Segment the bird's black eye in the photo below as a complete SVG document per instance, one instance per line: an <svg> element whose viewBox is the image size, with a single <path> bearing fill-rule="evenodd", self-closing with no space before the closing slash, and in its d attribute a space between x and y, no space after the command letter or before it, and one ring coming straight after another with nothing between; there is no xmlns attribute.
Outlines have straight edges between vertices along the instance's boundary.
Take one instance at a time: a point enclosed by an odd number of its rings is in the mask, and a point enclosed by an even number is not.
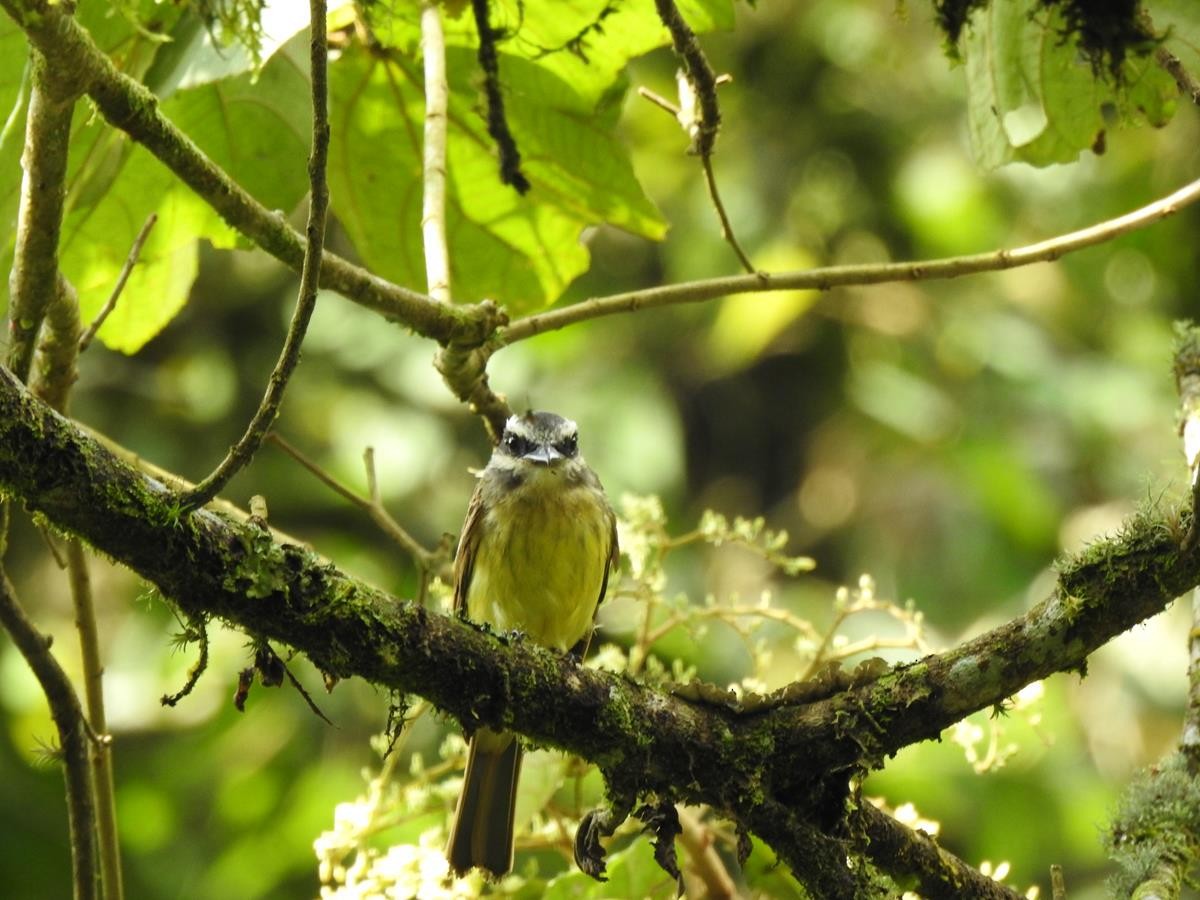
<svg viewBox="0 0 1200 900"><path fill-rule="evenodd" d="M531 448L531 443L526 439L520 435L513 432L506 432L502 439L502 444L505 450L515 457L521 456L528 452Z"/></svg>
<svg viewBox="0 0 1200 900"><path fill-rule="evenodd" d="M578 440L576 434L572 434L565 438L555 444L555 448L565 457L572 457L576 455L578 448Z"/></svg>

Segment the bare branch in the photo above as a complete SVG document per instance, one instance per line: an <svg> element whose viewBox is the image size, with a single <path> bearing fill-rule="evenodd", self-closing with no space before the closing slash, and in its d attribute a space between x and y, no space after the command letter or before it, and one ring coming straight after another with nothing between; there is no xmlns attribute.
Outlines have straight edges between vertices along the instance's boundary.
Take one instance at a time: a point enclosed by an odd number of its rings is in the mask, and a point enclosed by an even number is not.
<svg viewBox="0 0 1200 900"><path fill-rule="evenodd" d="M383 505L374 482L374 470L369 449L364 454L367 467L369 485L368 496L364 497L339 481L276 432L271 432L267 439L278 446L329 488L368 514L377 527L414 559L415 564L421 571L438 575L448 580L450 574L447 557L441 553L429 550L407 532L387 511Z"/></svg>
<svg viewBox="0 0 1200 900"><path fill-rule="evenodd" d="M1200 105L1200 83L1184 65L1180 59L1161 46L1155 52L1155 60L1165 71L1173 77L1181 93L1195 105Z"/></svg>
<svg viewBox="0 0 1200 900"><path fill-rule="evenodd" d="M482 417L492 443L496 443L503 432L505 422L511 414L506 398L491 389L486 370L487 363L493 350L486 346L452 343L440 350L435 357L434 364L453 393L467 404L472 411ZM500 321L505 321L504 312L500 311ZM491 302L485 301L482 307Z"/></svg>
<svg viewBox="0 0 1200 900"><path fill-rule="evenodd" d="M310 52L312 107L312 140L308 166L310 189L310 205L306 230L306 245L297 303L280 356L270 377L264 397L242 436L214 471L180 498L184 511L198 508L216 496L236 473L247 464L258 450L276 417L288 382L299 360L301 348L317 299L329 198L326 173L330 132L328 118L326 7L325 0L310 0Z"/></svg>
<svg viewBox="0 0 1200 900"><path fill-rule="evenodd" d="M136 237L133 243L112 290L107 300L79 340L79 349L81 353L86 350L100 328L113 311L138 258L151 230L158 220L157 213L151 213Z"/></svg>
<svg viewBox="0 0 1200 900"><path fill-rule="evenodd" d="M72 602L75 610L75 623L79 634L88 722L94 732L106 738L108 731L103 690L103 664L100 652L100 644L86 553L80 541L71 538L66 545ZM122 900L123 885L116 812L111 740L100 740L92 744L91 760L96 807L96 820L100 870L105 900Z"/></svg>
<svg viewBox="0 0 1200 900"><path fill-rule="evenodd" d="M422 232L428 291L432 298L441 302L449 302L451 298L449 257L445 229L445 203L448 89L445 66L445 43L441 20L441 9L437 3L429 2L422 6L421 19L422 48L424 60L425 98Z"/></svg>
<svg viewBox="0 0 1200 900"><path fill-rule="evenodd" d="M711 155L702 158L702 166L710 199L718 216L723 239L730 245L746 272L754 274L765 282L768 276L758 273L736 236L721 197L712 164L712 159Z"/></svg>
<svg viewBox="0 0 1200 900"><path fill-rule="evenodd" d="M729 900L738 896L736 885L716 848L713 832L695 810L680 805L676 810L681 828L680 839L687 853L688 861L685 873L698 879L703 886L703 895L711 900Z"/></svg>
<svg viewBox="0 0 1200 900"><path fill-rule="evenodd" d="M732 276L662 286L586 300L566 308L526 316L501 329L492 345L495 350L545 332L608 315L679 304L702 302L736 293L804 289L829 290L835 287L948 279L975 273L1006 270L1035 263L1053 261L1078 250L1107 242L1124 234L1150 226L1200 199L1200 179L1166 196L1122 216L1020 248L922 261L825 267L799 271Z"/></svg>
<svg viewBox="0 0 1200 900"><path fill-rule="evenodd" d="M717 78L696 36L672 0L655 0L659 17L670 32L674 49L685 67L678 77L679 107L674 114L692 140L691 152L700 156L707 189L719 221L723 238L731 247L745 270L751 274L756 271L735 235L719 192L712 164L712 157L720 127L721 118L716 93L718 85L729 78ZM661 99L648 92L643 95L662 106Z"/></svg>
<svg viewBox="0 0 1200 900"><path fill-rule="evenodd" d="M32 85L22 160L23 174L12 270L10 276L10 342L6 364L23 381L28 380L38 333L47 309L59 294L58 250L65 198L65 181L74 95L55 82L53 70L41 52L34 49L32 61Z"/></svg>

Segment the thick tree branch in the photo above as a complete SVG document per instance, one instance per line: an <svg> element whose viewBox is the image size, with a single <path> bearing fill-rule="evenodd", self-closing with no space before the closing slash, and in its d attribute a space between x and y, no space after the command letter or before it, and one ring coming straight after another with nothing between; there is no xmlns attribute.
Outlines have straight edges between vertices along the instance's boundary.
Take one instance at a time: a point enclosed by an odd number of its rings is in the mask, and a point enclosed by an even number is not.
<svg viewBox="0 0 1200 900"><path fill-rule="evenodd" d="M804 289L826 290L841 286L858 286L900 281L919 281L948 279L975 273L1004 270L1040 262L1053 261L1069 253L1112 240L1121 235L1152 225L1200 199L1200 179L1169 195L1122 216L1020 248L962 256L911 262L837 266L781 273L759 273L687 282L589 299L567 307L522 317L501 330L492 343L494 350L549 331L603 316L677 304L703 302L736 293Z"/></svg>
<svg viewBox="0 0 1200 900"><path fill-rule="evenodd" d="M111 456L102 446L31 396L6 370L0 370L0 488L153 582L189 616L218 616L258 637L284 642L305 652L320 669L342 678L357 675L383 686L418 694L467 723L510 729L598 762L617 791L651 791L686 802L708 804L763 837L809 883L838 879L826 864L845 857L834 849L819 853L818 835L843 818L847 776L877 764L903 746L933 737L966 714L998 703L1032 680L1084 666L1088 654L1200 582L1200 557L1180 551L1175 529L1146 515L1134 520L1121 537L1099 544L1063 566L1054 594L1029 613L954 650L887 671L883 676L832 694L806 682L750 704L695 704L665 695L628 679L580 667L569 659L518 640L500 640L469 624L398 600L344 574L302 547L275 543L266 531L202 510L181 518L170 508L171 491Z"/></svg>
<svg viewBox="0 0 1200 900"><path fill-rule="evenodd" d="M0 0L0 6L24 31L33 46L55 60L55 75L76 92L87 93L103 117L149 150L232 226L289 267L300 271L303 264L305 240L278 214L266 209L213 162L188 137L158 111L156 97L142 85L120 72L80 25L64 11L64 4L41 0ZM327 251L322 261L321 285L403 324L419 334L440 341L480 342L492 333L497 324L494 307L454 306L437 303L423 294L393 284Z"/></svg>

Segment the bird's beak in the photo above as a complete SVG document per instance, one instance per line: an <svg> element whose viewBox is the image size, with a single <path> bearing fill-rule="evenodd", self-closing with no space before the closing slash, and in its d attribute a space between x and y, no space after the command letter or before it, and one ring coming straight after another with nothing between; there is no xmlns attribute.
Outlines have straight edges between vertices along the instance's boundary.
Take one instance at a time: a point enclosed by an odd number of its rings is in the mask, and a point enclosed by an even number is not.
<svg viewBox="0 0 1200 900"><path fill-rule="evenodd" d="M532 450L524 455L525 459L541 465L550 465L557 460L564 458L562 454L550 444L543 444L537 446Z"/></svg>

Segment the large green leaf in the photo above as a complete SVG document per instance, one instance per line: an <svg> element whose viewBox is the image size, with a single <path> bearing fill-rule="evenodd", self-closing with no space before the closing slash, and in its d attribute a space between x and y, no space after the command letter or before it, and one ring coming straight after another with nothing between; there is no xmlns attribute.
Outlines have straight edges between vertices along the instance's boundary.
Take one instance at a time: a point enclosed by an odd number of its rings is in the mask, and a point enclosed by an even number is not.
<svg viewBox="0 0 1200 900"><path fill-rule="evenodd" d="M1124 121L1143 120L1159 127L1167 122L1174 111L1175 86L1169 76L1147 58L1129 57L1124 65L1124 83L1117 88L1097 75L1072 40L1063 37L1063 24L1057 9L1046 9L1036 0L995 1L972 15L964 41L968 94L968 122L974 152L979 163L989 168L1017 160L1040 166L1074 161L1082 151L1100 144L1107 128Z"/></svg>
<svg viewBox="0 0 1200 900"><path fill-rule="evenodd" d="M525 3L493 2L492 25L506 30L498 49L507 120L522 155L522 167L533 188L525 197L500 182L494 146L484 122L474 22L466 15L446 20L447 69L450 88L447 227L454 294L464 301L491 296L517 313L551 303L588 264L588 252L578 239L587 226L605 222L653 239L663 236L666 226L636 180L627 154L615 133L624 84L620 74L629 59L670 41L650 2L604 2L600 0L531 0ZM420 287L425 281L420 225L423 100L416 4L375 13L375 35L389 49L371 56L361 50L348 50L331 73L331 104L334 120L330 178L334 209L366 263L392 280ZM732 25L732 10L727 0L692 0L680 6L697 31Z"/></svg>
<svg viewBox="0 0 1200 900"><path fill-rule="evenodd" d="M615 136L624 65L631 57L668 42L650 2L493 2L493 25L509 28L501 47L501 71L509 121L533 188L524 198L500 182L494 148L483 117L473 23L466 17L448 19L448 73L451 89L447 230L451 246L455 292L462 300L491 296L520 311L552 302L589 263L580 236L584 228L603 221L651 238L661 237L666 226L637 183L625 150ZM305 36L297 35L256 72L243 52L217 47L195 19L144 0L142 23L157 15L151 35L105 4L85 4L80 18L123 69L159 91L162 110L216 162L265 205L288 212L306 192L305 164L310 126ZM109 294L137 233L152 212L159 218L120 303L99 334L109 347L134 353L180 310L195 274L198 238L231 247L237 237L212 211L142 149L98 119L81 103L74 121L61 255L62 270L78 286L84 319L92 317ZM330 171L334 208L367 263L401 284L425 283L420 227L422 75L414 52L372 53L350 46L335 61L330 73L334 131ZM20 176L16 169L22 108L18 102L24 50L20 32L6 20L0 32L0 57L0 101L14 109L14 127L0 142L0 214L13 219ZM414 2L377 25L390 46L410 51L420 43ZM697 31L732 25L730 0L687 0L681 7ZM267 52L304 23L297 11L277 2L281 24L268 28Z"/></svg>
<svg viewBox="0 0 1200 900"><path fill-rule="evenodd" d="M659 20L652 0L493 0L489 3L491 27L503 31L498 47L505 56L529 59L569 84L585 104L594 105L609 91L629 60L670 43L669 34ZM374 6L376 35L384 44L414 56L420 54L419 3L409 3ZM678 0L678 9L696 33L733 28L735 20L731 0ZM444 26L448 45L475 48L478 43L473 17L467 12L446 19Z"/></svg>
<svg viewBox="0 0 1200 900"><path fill-rule="evenodd" d="M80 103L74 116L67 182L67 203L60 247L60 266L79 292L82 319L89 321L108 297L139 230L153 212L158 218L120 301L98 335L109 347L132 354L163 328L183 306L197 271L198 239L205 238L220 246L233 246L236 234L203 202L146 151L97 117L86 103ZM286 210L293 208L307 189L305 162L308 150L309 96L306 46L302 36L273 56L260 73L253 72L244 54L203 41L163 41L156 32L177 36L207 32L193 18L145 0L139 26L107 4L85 4L79 17L102 49L133 77L155 74L168 98L161 107L216 163L227 170L264 204ZM10 104L14 126L0 137L0 215L14 224L21 175L16 162L23 142L23 108L17 95L25 55L24 38L6 17L0 23L0 106ZM304 24L293 18L273 31L292 33ZM11 238L5 248L5 265L11 258ZM269 34L265 52L277 49Z"/></svg>
<svg viewBox="0 0 1200 900"><path fill-rule="evenodd" d="M98 335L109 347L132 354L172 319L184 303L196 272L198 239L205 238L218 246L233 247L237 236L212 210L145 150L103 123L84 116L74 129L68 207L62 238L62 269L79 291L83 318L93 317L106 298L140 228L152 212L159 217L118 306ZM306 40L301 35L274 56L257 76L251 72L176 91L160 108L215 161L267 206L289 211L307 191L306 164L309 122Z"/></svg>

